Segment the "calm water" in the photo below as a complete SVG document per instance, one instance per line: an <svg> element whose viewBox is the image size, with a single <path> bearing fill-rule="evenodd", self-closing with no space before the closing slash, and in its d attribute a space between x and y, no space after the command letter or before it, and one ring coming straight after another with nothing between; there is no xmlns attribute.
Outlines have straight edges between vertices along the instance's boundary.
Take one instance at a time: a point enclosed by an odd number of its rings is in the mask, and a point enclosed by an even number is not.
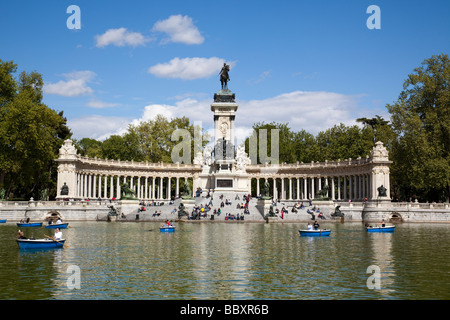
<svg viewBox="0 0 450 320"><path fill-rule="evenodd" d="M361 223L330 224L322 223L322 227L330 228L332 233L330 238L307 238L298 236L298 230L306 224L212 223L178 223L174 234L160 233L158 223L70 222L70 229L62 230L69 248L37 251L20 251L15 241L17 227L14 223L0 224L0 299L208 299L282 299L286 300L321 299L450 299L450 224L399 224L394 234L366 233ZM378 266L381 273L381 289L367 289L367 268L372 265ZM70 289L67 284L73 275L69 267L75 265L81 269L80 289ZM23 229L28 237L39 238L54 231L40 228Z"/></svg>

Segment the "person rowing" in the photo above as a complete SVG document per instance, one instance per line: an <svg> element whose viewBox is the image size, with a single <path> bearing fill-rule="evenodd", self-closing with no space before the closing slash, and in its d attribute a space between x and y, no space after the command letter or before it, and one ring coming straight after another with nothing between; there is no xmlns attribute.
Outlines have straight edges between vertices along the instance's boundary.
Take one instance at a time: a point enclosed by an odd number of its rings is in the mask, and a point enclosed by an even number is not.
<svg viewBox="0 0 450 320"><path fill-rule="evenodd" d="M53 240L62 240L62 233L59 228L56 228L55 233L53 238L55 239Z"/></svg>
<svg viewBox="0 0 450 320"><path fill-rule="evenodd" d="M24 234L19 228L18 233L18 239L27 239L24 235Z"/></svg>
<svg viewBox="0 0 450 320"><path fill-rule="evenodd" d="M319 230L320 226L318 222L316 221L314 221L314 230Z"/></svg>

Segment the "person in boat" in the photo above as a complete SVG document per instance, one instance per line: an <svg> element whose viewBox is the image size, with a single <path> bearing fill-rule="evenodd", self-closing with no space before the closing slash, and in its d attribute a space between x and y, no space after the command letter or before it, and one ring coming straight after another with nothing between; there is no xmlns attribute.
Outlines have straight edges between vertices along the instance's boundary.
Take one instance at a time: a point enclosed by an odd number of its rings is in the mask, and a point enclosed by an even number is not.
<svg viewBox="0 0 450 320"><path fill-rule="evenodd" d="M312 227L311 223L308 222L307 229L308 230L313 230L313 225Z"/></svg>
<svg viewBox="0 0 450 320"><path fill-rule="evenodd" d="M62 224L62 221L59 217L58 220L57 219L56 224Z"/></svg>
<svg viewBox="0 0 450 320"><path fill-rule="evenodd" d="M314 221L314 230L319 230L320 226L318 222L316 221Z"/></svg>
<svg viewBox="0 0 450 320"><path fill-rule="evenodd" d="M383 218L381 222L381 227L385 227L385 222Z"/></svg>
<svg viewBox="0 0 450 320"><path fill-rule="evenodd" d="M61 240L62 238L62 233L59 228L56 228L54 236L55 241L56 240Z"/></svg>
<svg viewBox="0 0 450 320"><path fill-rule="evenodd" d="M20 230L18 230L18 239L27 239L24 235L22 231Z"/></svg>

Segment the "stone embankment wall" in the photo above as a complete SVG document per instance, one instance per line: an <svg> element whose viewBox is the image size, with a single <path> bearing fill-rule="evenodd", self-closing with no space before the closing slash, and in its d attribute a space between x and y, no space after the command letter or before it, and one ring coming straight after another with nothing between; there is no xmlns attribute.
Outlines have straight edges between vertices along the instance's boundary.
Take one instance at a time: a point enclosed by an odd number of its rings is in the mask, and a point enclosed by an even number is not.
<svg viewBox="0 0 450 320"><path fill-rule="evenodd" d="M20 202L0 201L0 220L5 219L9 222L16 222L28 217L33 221L45 221L53 211L57 211L64 221L106 221L112 205L119 214L117 220L126 221L155 221L176 220L178 216L176 211L181 200L177 199L172 205L165 201L163 205L145 206L145 211L140 211L139 201L99 201L95 200L89 201L36 201ZM278 208L277 218L270 220L277 222L309 222L313 217L310 213L315 206L314 218L318 220L318 211L322 212L327 221L341 221L341 218L333 218L332 215L338 205L340 210L344 215L344 221L360 222L371 221L388 221L450 223L450 208L448 203L442 204L374 202L365 203L359 202L354 203L325 201L313 201L311 207L307 201L303 202L304 208L292 213L292 207L300 202L297 201L283 201L278 203L273 207L275 212ZM217 222L224 221L227 214L242 214L244 210L236 208L238 204L243 203L242 198L237 200L229 196L231 204L220 207L220 202L215 198L211 208L221 208L221 215L215 216L213 221ZM261 206L259 199L252 199L249 204L250 214L244 214L244 221L251 222L265 222L263 215L268 212L268 204ZM187 204L185 209L190 213L194 205L209 205L209 198L199 197ZM202 221L210 221L211 211ZM281 215L282 207L288 212Z"/></svg>

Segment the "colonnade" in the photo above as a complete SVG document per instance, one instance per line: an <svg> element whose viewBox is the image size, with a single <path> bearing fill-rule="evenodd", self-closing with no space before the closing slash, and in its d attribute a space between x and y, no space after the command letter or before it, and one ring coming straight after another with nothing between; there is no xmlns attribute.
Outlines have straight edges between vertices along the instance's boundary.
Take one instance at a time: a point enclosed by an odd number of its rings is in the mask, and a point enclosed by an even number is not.
<svg viewBox="0 0 450 320"><path fill-rule="evenodd" d="M137 198L141 200L168 200L175 196L179 196L184 189L184 187L188 182L193 193L195 192L192 187L193 183L192 177L178 176L140 176L118 175L107 175L84 173L77 173L77 184L76 197L84 199L88 198L93 199L101 198L104 199L121 199L121 185L127 183L131 190L134 190ZM183 188L180 190L180 184ZM182 184L179 180L183 180Z"/></svg>
<svg viewBox="0 0 450 320"><path fill-rule="evenodd" d="M328 197L332 200L363 200L370 197L372 193L371 186L371 174L362 174L335 176L295 176L261 177L252 177L252 188L251 193L256 196L262 194L262 190L266 181L270 184L269 193L274 199L287 200L306 200L316 198L318 191L323 190L326 185L328 186Z"/></svg>

